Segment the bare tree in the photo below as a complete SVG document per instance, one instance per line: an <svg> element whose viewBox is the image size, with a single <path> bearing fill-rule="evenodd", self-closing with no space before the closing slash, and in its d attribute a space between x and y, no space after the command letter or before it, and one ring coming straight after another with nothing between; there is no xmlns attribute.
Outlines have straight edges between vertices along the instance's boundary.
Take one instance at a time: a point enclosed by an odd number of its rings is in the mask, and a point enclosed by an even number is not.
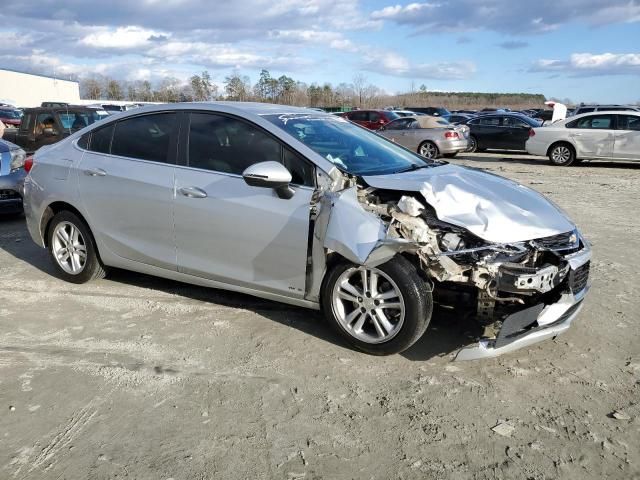
<svg viewBox="0 0 640 480"><path fill-rule="evenodd" d="M107 79L106 88L106 93L107 99L120 101L124 99L124 96L122 87L118 81L114 79Z"/></svg>
<svg viewBox="0 0 640 480"><path fill-rule="evenodd" d="M363 101L365 98L365 90L367 86L367 80L363 73L357 73L353 78L352 88L353 88L356 97L358 101L358 106L361 107L363 106Z"/></svg>
<svg viewBox="0 0 640 480"><path fill-rule="evenodd" d="M100 99L102 94L102 90L101 81L94 77L82 79L80 83L81 85L82 97L88 99Z"/></svg>

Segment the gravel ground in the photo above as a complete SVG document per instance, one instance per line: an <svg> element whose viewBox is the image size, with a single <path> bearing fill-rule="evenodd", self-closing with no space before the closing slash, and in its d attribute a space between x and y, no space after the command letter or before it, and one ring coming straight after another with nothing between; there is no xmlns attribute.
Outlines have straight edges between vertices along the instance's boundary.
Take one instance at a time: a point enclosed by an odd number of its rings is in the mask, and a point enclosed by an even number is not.
<svg viewBox="0 0 640 480"><path fill-rule="evenodd" d="M639 265L640 164L587 163L573 168L557 168L527 156L467 155L454 162L486 169L529 185L553 199L569 212L594 246L592 291L580 316L566 335L501 358L474 362L452 362L453 352L468 341L462 320L440 312L421 341L404 354L379 359L352 351L328 329L318 313L239 295L118 271L105 280L78 286L56 279L45 253L31 242L22 219L0 218L0 479L134 478L143 479L275 478L292 479L346 478L565 479L640 478L640 372L638 271Z"/></svg>

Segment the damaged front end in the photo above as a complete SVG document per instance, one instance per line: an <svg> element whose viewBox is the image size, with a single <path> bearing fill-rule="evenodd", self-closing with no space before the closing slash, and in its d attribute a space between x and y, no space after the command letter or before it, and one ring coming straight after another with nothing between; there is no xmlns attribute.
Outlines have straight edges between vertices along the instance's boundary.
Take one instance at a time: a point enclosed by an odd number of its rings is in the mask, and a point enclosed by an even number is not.
<svg viewBox="0 0 640 480"><path fill-rule="evenodd" d="M401 254L415 263L423 273L425 281L431 284L435 301L442 305L470 306L482 332L478 344L464 348L457 353L456 361L497 356L557 335L565 331L582 307L582 301L588 289L590 247L577 230L536 239L500 243L481 238L462 226L440 220L434 208L416 192L375 188L354 182L337 192L327 192L318 201L312 243L309 276L309 299L314 300L318 297L327 254L337 254L356 264L374 267L391 259L394 255Z"/></svg>

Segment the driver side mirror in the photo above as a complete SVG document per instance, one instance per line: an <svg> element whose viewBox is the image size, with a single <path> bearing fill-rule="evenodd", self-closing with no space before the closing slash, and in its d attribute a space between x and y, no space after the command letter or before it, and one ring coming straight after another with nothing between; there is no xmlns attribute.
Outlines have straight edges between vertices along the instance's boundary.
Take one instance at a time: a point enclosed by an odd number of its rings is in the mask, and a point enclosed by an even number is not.
<svg viewBox="0 0 640 480"><path fill-rule="evenodd" d="M292 198L295 192L290 186L292 179L291 173L280 163L273 161L266 161L252 165L245 170L242 175L245 182L250 186L274 189L279 197L283 199L288 199Z"/></svg>

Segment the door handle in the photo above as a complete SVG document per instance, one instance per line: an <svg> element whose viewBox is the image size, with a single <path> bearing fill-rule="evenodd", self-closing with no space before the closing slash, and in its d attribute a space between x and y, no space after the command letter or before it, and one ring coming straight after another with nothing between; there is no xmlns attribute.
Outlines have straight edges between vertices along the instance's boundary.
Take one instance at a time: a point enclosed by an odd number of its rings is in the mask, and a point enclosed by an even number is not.
<svg viewBox="0 0 640 480"><path fill-rule="evenodd" d="M191 186L189 187L183 187L179 189L180 194L187 197L192 198L205 198L207 197L207 193L203 190L197 187Z"/></svg>
<svg viewBox="0 0 640 480"><path fill-rule="evenodd" d="M95 169L90 169L84 170L84 173L89 176L106 176L106 171L100 168L93 168Z"/></svg>
<svg viewBox="0 0 640 480"><path fill-rule="evenodd" d="M573 137L578 137L583 135L580 133L575 133L570 135Z"/></svg>

